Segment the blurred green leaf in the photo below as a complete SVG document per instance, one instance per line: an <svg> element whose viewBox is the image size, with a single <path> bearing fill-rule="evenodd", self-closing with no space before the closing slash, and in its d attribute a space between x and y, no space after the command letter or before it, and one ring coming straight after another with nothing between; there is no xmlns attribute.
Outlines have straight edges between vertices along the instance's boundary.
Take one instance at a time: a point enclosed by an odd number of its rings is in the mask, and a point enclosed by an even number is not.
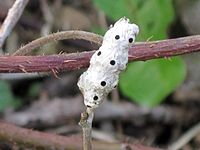
<svg viewBox="0 0 200 150"><path fill-rule="evenodd" d="M92 30L90 31L103 36L105 34L106 30L107 29L101 28L103 27L94 26L90 29Z"/></svg>
<svg viewBox="0 0 200 150"><path fill-rule="evenodd" d="M177 57L172 59L174 60L170 62L162 59L143 62L131 63L128 67L126 72L122 76L120 80L120 88L123 94L127 96L133 100L143 105L150 106L154 106L160 102L170 93L184 80L185 74L185 68L184 64L181 59ZM140 41L145 41L151 37L151 40L156 40L163 39L167 38L167 33L169 25L173 21L174 17L173 0L93 0L96 6L103 10L108 17L113 20L117 20L124 16L128 17L131 21L139 25L140 31L139 35L136 39Z"/></svg>
<svg viewBox="0 0 200 150"><path fill-rule="evenodd" d="M122 17L125 16L129 18L132 21L138 24L140 28L140 33L138 37L136 38L139 40L146 40L150 37L154 37L151 40L162 39L166 38L166 34L168 26L173 21L174 17L173 3L172 0L93 0L96 6L103 10L107 16L113 20L117 20Z"/></svg>
<svg viewBox="0 0 200 150"><path fill-rule="evenodd" d="M35 83L33 83L28 91L28 96L31 97L35 97L39 96L39 95L41 88L41 83L37 82Z"/></svg>
<svg viewBox="0 0 200 150"><path fill-rule="evenodd" d="M11 90L8 83L4 81L0 81L0 112L1 112L8 107L17 107L21 104L20 103L19 99L14 97L12 94Z"/></svg>
<svg viewBox="0 0 200 150"><path fill-rule="evenodd" d="M131 13L132 7L131 10L129 9L127 9L130 5L128 6L127 4L127 0L93 0L96 5L105 12L106 15L112 19L115 20L119 19L121 17L125 16L131 18L131 15L129 15L133 13Z"/></svg>
<svg viewBox="0 0 200 150"><path fill-rule="evenodd" d="M123 73L122 74L120 80L120 88L123 94L130 98L131 99L142 105L149 106L154 106L158 104L167 96L179 85L180 85L185 77L186 71L183 61L179 58L173 58L170 60L161 59L159 60L152 60L145 62L138 62L129 64L129 66L127 70Z"/></svg>

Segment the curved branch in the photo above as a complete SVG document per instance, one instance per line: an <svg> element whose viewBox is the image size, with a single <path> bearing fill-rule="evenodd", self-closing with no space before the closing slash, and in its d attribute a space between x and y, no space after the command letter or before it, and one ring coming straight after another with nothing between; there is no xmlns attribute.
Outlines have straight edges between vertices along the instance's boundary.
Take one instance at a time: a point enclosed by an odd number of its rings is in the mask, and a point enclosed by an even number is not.
<svg viewBox="0 0 200 150"><path fill-rule="evenodd" d="M25 55L29 54L32 50L42 46L51 42L54 42L59 40L70 39L80 39L95 43L95 44L100 45L101 45L102 41L102 36L92 33L84 31L74 30L72 31L64 31L51 34L44 37L39 38L31 42L17 50L13 55Z"/></svg>
<svg viewBox="0 0 200 150"><path fill-rule="evenodd" d="M26 129L19 127L6 123L0 122L0 141L3 142L9 142L18 146L29 147L33 147L37 149L50 149L61 150L59 149L68 150L81 150L82 148L82 142L81 137L66 137L58 135L47 133L43 133L38 131L34 131L29 129ZM127 147L131 150L161 150L157 148L152 148L144 146L137 144L131 144L115 143L111 143L94 141L93 144L93 149L96 150L106 150L104 149L111 150L121 150L122 147Z"/></svg>
<svg viewBox="0 0 200 150"><path fill-rule="evenodd" d="M67 138L57 135L49 134L22 128L6 123L0 122L0 141L4 141L9 142L12 144L16 143L17 145L27 147L34 147L42 149L69 149L73 150L77 149L81 149L81 143L81 139L80 138L74 139L76 138ZM76 141L78 140L79 142ZM80 143L80 144L76 144L79 143Z"/></svg>
<svg viewBox="0 0 200 150"><path fill-rule="evenodd" d="M51 72L56 73L57 71L74 70L86 67L89 65L89 61L94 51L89 52L75 53L64 55L59 55L37 56L0 56L0 73L22 72L26 73L31 72ZM165 58L178 55L200 51L200 35L195 36L191 36L182 38L173 39L158 41L151 42L137 43L134 47L130 48L129 53L129 61L141 61L158 58Z"/></svg>

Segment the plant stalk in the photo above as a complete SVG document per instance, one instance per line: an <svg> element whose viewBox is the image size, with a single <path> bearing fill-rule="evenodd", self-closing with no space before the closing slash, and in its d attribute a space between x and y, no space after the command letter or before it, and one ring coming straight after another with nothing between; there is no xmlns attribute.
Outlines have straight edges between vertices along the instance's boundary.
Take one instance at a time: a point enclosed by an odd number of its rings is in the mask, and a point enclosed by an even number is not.
<svg viewBox="0 0 200 150"><path fill-rule="evenodd" d="M59 71L74 70L87 67L89 66L89 61L92 55L96 51L88 51L90 52L85 52L68 54L64 55L64 54L41 56L0 56L0 73L15 73L48 72L52 72L54 73ZM196 52L200 51L200 35L195 36L191 36L182 38L171 39L159 41L139 43L136 43L133 47L129 49L129 61L142 61L151 59L162 58L166 58L179 55Z"/></svg>
<svg viewBox="0 0 200 150"><path fill-rule="evenodd" d="M92 150L92 134L91 136L92 132L92 123L94 115L94 110L87 107L85 111L81 114L81 118L79 124L82 128L83 134L83 150Z"/></svg>

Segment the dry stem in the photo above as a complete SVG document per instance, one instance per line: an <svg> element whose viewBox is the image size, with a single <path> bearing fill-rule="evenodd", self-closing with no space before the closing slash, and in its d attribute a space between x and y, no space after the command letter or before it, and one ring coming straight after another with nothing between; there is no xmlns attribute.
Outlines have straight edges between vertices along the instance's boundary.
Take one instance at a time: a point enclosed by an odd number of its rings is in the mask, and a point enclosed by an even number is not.
<svg viewBox="0 0 200 150"><path fill-rule="evenodd" d="M100 45L102 41L102 37L96 34L84 31L74 30L70 31L64 31L51 34L44 37L39 38L31 42L17 50L13 55L25 55L30 54L30 53L32 50L42 46L51 42L54 42L59 40L70 39L81 39L86 40L90 42L92 42L98 45Z"/></svg>
<svg viewBox="0 0 200 150"><path fill-rule="evenodd" d="M19 127L6 123L0 122L0 141L3 142L9 142L14 145L16 146L20 146L28 148L29 147L36 149L43 149L48 150L46 149L65 150L82 150L81 145L82 141L80 137L66 137L53 134L46 133L30 130L31 129L26 129ZM111 143L94 141L93 150L121 150L121 147L125 144L121 143ZM159 150L161 149L147 147L137 144L126 144L126 145L130 150Z"/></svg>
<svg viewBox="0 0 200 150"><path fill-rule="evenodd" d="M0 29L0 49L1 49L3 45L5 40L9 35L14 27L21 16L25 7L29 0L16 0L11 9L10 8L7 16L2 25Z"/></svg>
<svg viewBox="0 0 200 150"><path fill-rule="evenodd" d="M29 129L25 129L9 124L1 122L0 123L0 141L2 142L7 141L5 142L9 142L12 144L17 144L18 146L22 146L27 148L32 147L36 148L37 149L57 149L55 150L64 149L70 149L72 150L81 149L81 145L76 143L82 142L80 138L67 138L57 135L49 134L31 130Z"/></svg>
<svg viewBox="0 0 200 150"><path fill-rule="evenodd" d="M43 14L45 20L45 24L43 26L41 30L41 35L45 36L51 32L53 25L54 20L54 16L52 12L51 13L51 9L49 5L48 6L48 1L46 0L41 0L39 1L41 6L41 10Z"/></svg>
<svg viewBox="0 0 200 150"><path fill-rule="evenodd" d="M169 146L169 150L178 150L182 148L183 148L183 146L187 144L190 140L200 133L200 123L197 124L188 131L181 136L177 141L173 143Z"/></svg>
<svg viewBox="0 0 200 150"><path fill-rule="evenodd" d="M81 114L81 118L79 123L82 128L83 132L83 150L92 150L92 141L91 143L92 139L91 140L92 136L91 137L92 130L92 123L94 115L94 110L87 107L86 110L87 111L85 111Z"/></svg>

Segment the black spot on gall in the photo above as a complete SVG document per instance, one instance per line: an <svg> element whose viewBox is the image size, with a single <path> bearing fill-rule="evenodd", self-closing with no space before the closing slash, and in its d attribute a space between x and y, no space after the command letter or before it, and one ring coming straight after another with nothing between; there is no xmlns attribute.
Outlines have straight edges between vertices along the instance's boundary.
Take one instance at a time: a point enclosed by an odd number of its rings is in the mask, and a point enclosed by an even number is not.
<svg viewBox="0 0 200 150"><path fill-rule="evenodd" d="M132 43L133 42L133 38L129 38L129 43Z"/></svg>
<svg viewBox="0 0 200 150"><path fill-rule="evenodd" d="M103 80L101 83L101 86L105 86L106 84L105 80L104 82Z"/></svg>
<svg viewBox="0 0 200 150"><path fill-rule="evenodd" d="M110 63L111 65L115 65L115 60L111 60Z"/></svg>
<svg viewBox="0 0 200 150"><path fill-rule="evenodd" d="M95 95L93 98L93 100L98 100L98 96Z"/></svg>
<svg viewBox="0 0 200 150"><path fill-rule="evenodd" d="M118 35L116 35L115 38L117 40L121 37Z"/></svg>
<svg viewBox="0 0 200 150"><path fill-rule="evenodd" d="M99 57L101 55L101 51L100 50L97 54Z"/></svg>

